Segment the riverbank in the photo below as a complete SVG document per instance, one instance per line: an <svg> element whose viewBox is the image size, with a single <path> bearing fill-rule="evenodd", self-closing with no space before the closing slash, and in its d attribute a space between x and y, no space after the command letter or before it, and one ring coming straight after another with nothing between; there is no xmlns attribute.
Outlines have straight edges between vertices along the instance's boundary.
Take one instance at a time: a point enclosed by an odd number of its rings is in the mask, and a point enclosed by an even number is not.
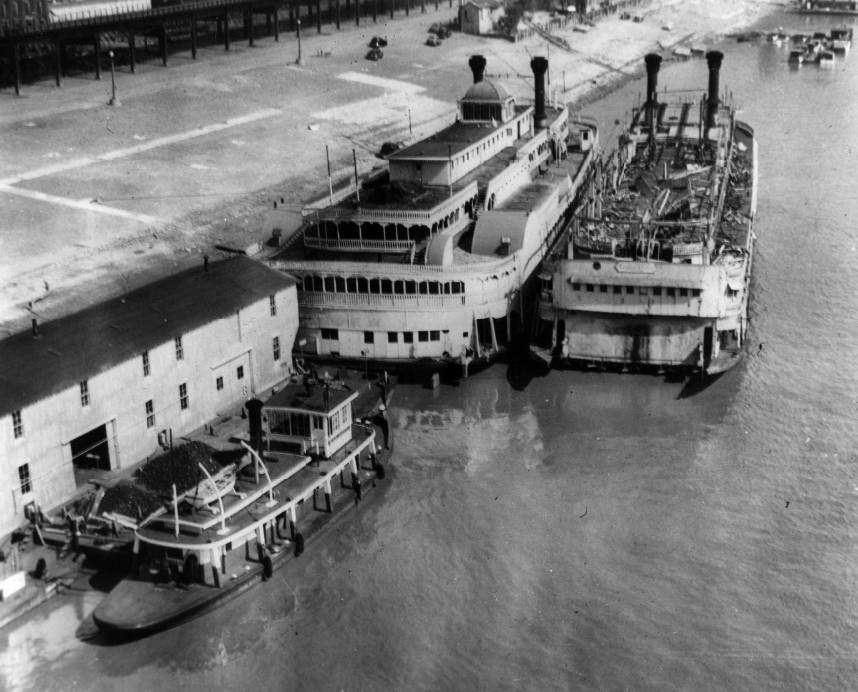
<svg viewBox="0 0 858 692"><path fill-rule="evenodd" d="M639 6L641 23L608 16L584 33L567 28L562 34L571 49L563 51L537 35L516 44L456 33L437 48L423 45L430 24L453 19L456 11L447 7L367 25L306 32L303 37L304 65L295 65L296 45L293 37L257 38L254 48L234 42L227 54L219 46L202 49L196 62L183 53L172 54L169 68L150 62L139 64L135 75L120 69L116 78L122 106L107 106L111 85L86 74L67 78L58 90L52 81L26 85L21 98L9 90L0 91L0 124L6 135L0 143L0 194L7 221L0 254L0 328L10 334L28 327L31 316L46 321L196 263L201 254L217 255L216 245L244 248L266 238L264 216L274 200L295 211L327 189L326 145L336 178L348 177L354 149L362 173L382 163L374 156L384 141L404 141L426 135L454 117L455 102L470 82L467 58L476 52L487 56L489 76L494 75L519 99L532 99L529 60L535 53L549 56L552 95L580 107L639 74L642 55L677 42L698 41L754 23L776 6L746 0L694 1L654 0ZM384 59L374 63L364 58L370 36L388 35Z"/></svg>

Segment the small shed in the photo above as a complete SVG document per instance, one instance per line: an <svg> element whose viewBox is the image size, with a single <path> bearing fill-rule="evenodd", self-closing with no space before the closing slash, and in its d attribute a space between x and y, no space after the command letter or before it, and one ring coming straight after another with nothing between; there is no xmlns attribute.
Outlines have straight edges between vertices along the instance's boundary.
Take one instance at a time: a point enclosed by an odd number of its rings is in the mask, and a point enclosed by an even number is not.
<svg viewBox="0 0 858 692"><path fill-rule="evenodd" d="M265 434L265 448L272 452L297 452L302 454L313 453L325 458L330 458L352 438L352 402L358 397L358 391L318 383L290 384L267 400L262 408L262 423Z"/></svg>
<svg viewBox="0 0 858 692"><path fill-rule="evenodd" d="M492 33L499 19L505 15L505 7L503 3L492 0L469 0L460 6L459 20L462 33L481 35Z"/></svg>

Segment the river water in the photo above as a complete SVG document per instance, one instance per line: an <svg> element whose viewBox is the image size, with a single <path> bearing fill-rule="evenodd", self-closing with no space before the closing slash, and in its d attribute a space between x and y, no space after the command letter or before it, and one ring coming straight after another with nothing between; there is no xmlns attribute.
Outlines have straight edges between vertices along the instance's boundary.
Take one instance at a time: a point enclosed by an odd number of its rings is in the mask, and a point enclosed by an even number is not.
<svg viewBox="0 0 858 692"><path fill-rule="evenodd" d="M760 141L760 181L751 334L754 344L743 364L693 396L681 397L682 385L651 376L557 371L513 388L504 366L495 366L454 387L399 387L392 409L397 451L394 480L383 502L361 515L329 545L306 552L298 568L188 623L142 641L106 646L75 638L75 630L99 600L93 591L64 596L0 635L0 687L32 690L273 689L294 690L589 690L853 690L858 678L858 348L858 272L855 234L858 206L851 169L858 146L858 56L839 61L836 70L788 69L786 47L725 41L721 84L739 100ZM662 67L659 86L706 89L707 73L703 59ZM589 109L609 127L645 85L637 80ZM828 31L832 23L792 17L772 19L766 26Z"/></svg>

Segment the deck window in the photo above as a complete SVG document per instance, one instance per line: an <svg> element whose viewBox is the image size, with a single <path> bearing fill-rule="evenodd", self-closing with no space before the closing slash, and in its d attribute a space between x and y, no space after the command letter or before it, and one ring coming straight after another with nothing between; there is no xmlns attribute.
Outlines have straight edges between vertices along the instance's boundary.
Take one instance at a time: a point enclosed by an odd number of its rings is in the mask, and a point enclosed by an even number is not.
<svg viewBox="0 0 858 692"><path fill-rule="evenodd" d="M365 294L369 292L368 285L368 280L362 277L358 277L357 282L357 293Z"/></svg>
<svg viewBox="0 0 858 692"><path fill-rule="evenodd" d="M26 494L32 492L32 485L29 467L27 463L18 466L18 471L21 494Z"/></svg>
<svg viewBox="0 0 858 692"><path fill-rule="evenodd" d="M321 338L324 340L338 340L338 330L329 328L321 328Z"/></svg>
<svg viewBox="0 0 858 692"><path fill-rule="evenodd" d="M156 423L153 400L148 400L145 402L146 424L147 429L153 428Z"/></svg>
<svg viewBox="0 0 858 692"><path fill-rule="evenodd" d="M388 332L388 343L398 343L398 332Z"/></svg>
<svg viewBox="0 0 858 692"><path fill-rule="evenodd" d="M581 283L577 282L574 282L570 285L572 285L572 290L575 291L580 291L581 289Z"/></svg>
<svg viewBox="0 0 858 692"><path fill-rule="evenodd" d="M634 287L632 286L627 286L625 287L626 291L626 294L633 294L634 292Z"/></svg>
<svg viewBox="0 0 858 692"><path fill-rule="evenodd" d="M414 336L413 332L403 332L403 343L413 343L414 340Z"/></svg>
<svg viewBox="0 0 858 692"><path fill-rule="evenodd" d="M594 292L594 288L595 288L593 284L586 284L586 291L589 292Z"/></svg>
<svg viewBox="0 0 858 692"><path fill-rule="evenodd" d="M687 297L688 295L688 289L684 288L680 288L679 291L679 295L682 297Z"/></svg>
<svg viewBox="0 0 858 692"><path fill-rule="evenodd" d="M418 331L418 341L421 342L428 342L429 340L429 332L427 331Z"/></svg>
<svg viewBox="0 0 858 692"><path fill-rule="evenodd" d="M616 286L613 286L613 293L616 294L620 294L622 290L622 287L618 285L614 285Z"/></svg>
<svg viewBox="0 0 858 692"><path fill-rule="evenodd" d="M357 293L357 279L354 277L347 277L346 282L346 292L351 293Z"/></svg>
<svg viewBox="0 0 858 692"><path fill-rule="evenodd" d="M440 331L438 330L431 330L430 333L429 338L430 336L430 341L440 341Z"/></svg>
<svg viewBox="0 0 858 692"><path fill-rule="evenodd" d="M702 293L702 289L694 288L696 289L692 289L692 293L693 297L700 297Z"/></svg>
<svg viewBox="0 0 858 692"><path fill-rule="evenodd" d="M676 289L673 287L669 287L665 290L667 291L667 296L671 297L675 297L676 293Z"/></svg>
<svg viewBox="0 0 858 692"><path fill-rule="evenodd" d="M332 293L335 289L334 277L329 276L324 278L324 291Z"/></svg>
<svg viewBox="0 0 858 692"><path fill-rule="evenodd" d="M600 292L603 293L607 293L608 291L608 286L606 285L600 285L599 288Z"/></svg>
<svg viewBox="0 0 858 692"><path fill-rule="evenodd" d="M660 286L657 286L653 287L653 294L657 296L663 295L662 294L662 289Z"/></svg>
<svg viewBox="0 0 858 692"><path fill-rule="evenodd" d="M335 291L338 293L346 293L346 283L344 278L337 276L335 279Z"/></svg>
<svg viewBox="0 0 858 692"><path fill-rule="evenodd" d="M370 331L365 331L363 334L363 342L366 344L373 344L374 342L374 333Z"/></svg>

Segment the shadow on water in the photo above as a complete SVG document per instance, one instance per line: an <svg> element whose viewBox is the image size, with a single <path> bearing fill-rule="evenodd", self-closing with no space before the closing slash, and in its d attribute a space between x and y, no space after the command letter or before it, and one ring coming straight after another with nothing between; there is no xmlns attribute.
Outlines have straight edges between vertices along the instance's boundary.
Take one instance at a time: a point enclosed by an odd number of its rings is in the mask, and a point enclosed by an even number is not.
<svg viewBox="0 0 858 692"><path fill-rule="evenodd" d="M677 395L676 399L686 399L701 393L707 389L718 380L719 380L724 373L719 373L714 375L705 375L693 374L688 376L681 390ZM676 382L681 381L686 378L683 376L672 381ZM666 381L671 381L669 377Z"/></svg>

